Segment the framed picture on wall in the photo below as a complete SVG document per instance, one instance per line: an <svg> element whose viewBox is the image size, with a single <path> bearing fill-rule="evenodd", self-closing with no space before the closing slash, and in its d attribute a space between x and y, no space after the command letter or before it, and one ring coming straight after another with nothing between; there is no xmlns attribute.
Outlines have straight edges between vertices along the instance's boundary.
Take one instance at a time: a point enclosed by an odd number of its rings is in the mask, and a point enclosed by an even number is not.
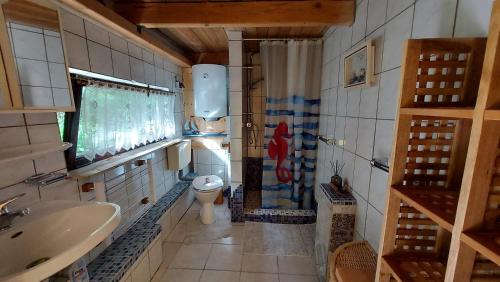
<svg viewBox="0 0 500 282"><path fill-rule="evenodd" d="M374 60L374 48L372 40L368 40L363 44L355 48L344 55L344 80L343 82L344 88L363 87L368 87L372 84L373 80Z"/></svg>

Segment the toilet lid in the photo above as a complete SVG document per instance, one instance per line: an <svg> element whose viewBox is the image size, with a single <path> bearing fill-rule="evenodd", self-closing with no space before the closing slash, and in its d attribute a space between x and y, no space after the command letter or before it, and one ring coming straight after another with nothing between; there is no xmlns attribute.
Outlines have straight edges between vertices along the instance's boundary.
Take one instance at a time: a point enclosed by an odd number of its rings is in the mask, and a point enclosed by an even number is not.
<svg viewBox="0 0 500 282"><path fill-rule="evenodd" d="M198 191L204 192L208 192L216 190L222 187L223 186L223 182L221 178L215 175L209 175L205 176L200 176L196 177L193 181L193 188Z"/></svg>

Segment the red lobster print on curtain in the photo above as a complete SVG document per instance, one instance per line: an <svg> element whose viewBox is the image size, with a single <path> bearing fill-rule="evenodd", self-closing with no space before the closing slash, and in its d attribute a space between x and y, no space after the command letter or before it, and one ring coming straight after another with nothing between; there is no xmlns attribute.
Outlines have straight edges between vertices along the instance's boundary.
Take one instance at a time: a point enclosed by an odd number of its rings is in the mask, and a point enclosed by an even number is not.
<svg viewBox="0 0 500 282"><path fill-rule="evenodd" d="M286 183L292 180L292 174L290 170L282 166L284 160L286 160L288 152L288 144L286 138L290 138L288 131L288 125L284 122L280 122L276 128L274 132L273 136L269 143L268 149L268 153L271 159L277 159L276 168L276 177L280 183Z"/></svg>

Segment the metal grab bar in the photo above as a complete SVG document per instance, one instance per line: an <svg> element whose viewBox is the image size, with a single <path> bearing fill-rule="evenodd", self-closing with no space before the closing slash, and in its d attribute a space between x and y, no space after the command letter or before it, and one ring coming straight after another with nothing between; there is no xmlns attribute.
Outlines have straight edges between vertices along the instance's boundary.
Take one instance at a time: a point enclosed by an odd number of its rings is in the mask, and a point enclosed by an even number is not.
<svg viewBox="0 0 500 282"><path fill-rule="evenodd" d="M36 174L24 180L25 183L31 185L36 185L41 187L46 186L65 179L67 178L67 173L57 172L53 172L51 173L46 173Z"/></svg>
<svg viewBox="0 0 500 282"><path fill-rule="evenodd" d="M341 139L336 139L327 137L323 135L318 135L318 139L323 142L327 144L327 145L331 145L344 146L345 144L345 140Z"/></svg>
<svg viewBox="0 0 500 282"><path fill-rule="evenodd" d="M390 172L389 171L388 159L387 158L384 158L380 159L372 159L370 162L370 166L378 168L386 172Z"/></svg>

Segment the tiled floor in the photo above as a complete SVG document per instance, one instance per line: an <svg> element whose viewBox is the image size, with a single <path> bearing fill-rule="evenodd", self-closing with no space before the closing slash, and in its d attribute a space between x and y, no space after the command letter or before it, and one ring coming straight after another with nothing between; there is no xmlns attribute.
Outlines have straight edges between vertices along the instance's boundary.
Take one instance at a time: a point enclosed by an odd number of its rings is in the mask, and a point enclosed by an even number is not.
<svg viewBox="0 0 500 282"><path fill-rule="evenodd" d="M230 212L226 205L216 206L216 223L208 226L201 224L199 217L199 204L195 202L178 224L163 244L163 251L164 261L152 281L177 282L318 282L315 272L315 268L312 252L314 245L314 225L288 225L250 222L242 223L230 223Z"/></svg>

